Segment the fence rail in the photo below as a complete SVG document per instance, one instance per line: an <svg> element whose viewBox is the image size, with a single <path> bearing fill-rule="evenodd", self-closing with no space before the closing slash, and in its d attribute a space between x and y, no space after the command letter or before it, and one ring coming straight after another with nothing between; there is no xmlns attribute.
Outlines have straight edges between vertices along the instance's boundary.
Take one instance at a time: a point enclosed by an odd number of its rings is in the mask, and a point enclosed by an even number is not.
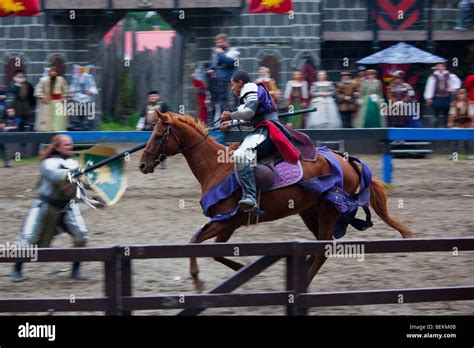
<svg viewBox="0 0 474 348"><path fill-rule="evenodd" d="M36 298L22 299L0 298L0 312L103 311L108 315L131 315L133 310L170 309L183 309L177 315L195 315L207 308L227 307L270 306L280 305L285 306L287 315L306 315L308 308L315 307L399 303L399 296L403 294L403 303L442 301L474 300L474 285L446 287L391 289L311 293L307 293L306 282L306 255L324 254L326 248L336 245L351 245L366 253L447 252L474 251L474 237L462 238L434 238L379 240L313 241L299 241L260 243L209 244L203 245L190 244L164 245L124 245L102 248L58 249L38 249L38 262L79 261L103 262L105 275L104 296L77 298L72 303L69 299L47 298ZM205 257L236 256L236 249L238 256L260 256L214 288L204 294L157 296L132 296L132 259ZM231 294L232 291L283 258L286 259L286 291L260 292ZM21 261L30 262L28 258L0 258L0 263Z"/></svg>

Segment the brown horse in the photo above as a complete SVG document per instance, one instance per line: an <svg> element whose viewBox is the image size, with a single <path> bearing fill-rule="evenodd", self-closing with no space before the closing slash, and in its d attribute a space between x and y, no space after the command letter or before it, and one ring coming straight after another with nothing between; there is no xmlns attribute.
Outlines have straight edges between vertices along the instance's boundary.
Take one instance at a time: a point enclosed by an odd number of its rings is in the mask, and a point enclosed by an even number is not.
<svg viewBox="0 0 474 348"><path fill-rule="evenodd" d="M182 153L194 175L200 184L203 194L230 174L233 169L232 161L218 161L218 156L228 152L225 147L207 135L207 129L201 124L196 122L192 117L170 113L158 113L158 120L139 162L139 169L145 174L154 172L154 168L167 157ZM259 222L271 221L299 213L307 227L318 240L331 240L334 227L340 214L328 201L318 198L315 194L303 189L300 185L295 184L284 188L260 193L260 208L266 212L259 218ZM190 243L200 243L215 236L215 242L226 242L237 228L249 222L249 213L239 212L228 220L213 222L191 239ZM387 197L383 183L372 179L370 187L370 205L382 220L401 233L404 238L414 237L414 233L397 220L389 216L387 209ZM317 161L301 161L304 172L304 180L331 173L330 165L322 156L318 156ZM338 156L343 169L344 189L350 194L355 194L359 184L359 175L351 164L342 157ZM236 206L242 192L238 189L231 197L214 205L210 211L212 215L230 211ZM326 260L325 255L313 255L308 260L308 285ZM199 271L196 258L190 258L190 272L196 285L202 284L198 276ZM216 257L215 260L235 270L240 269L243 265L235 261L222 257ZM255 224L255 217L249 223Z"/></svg>

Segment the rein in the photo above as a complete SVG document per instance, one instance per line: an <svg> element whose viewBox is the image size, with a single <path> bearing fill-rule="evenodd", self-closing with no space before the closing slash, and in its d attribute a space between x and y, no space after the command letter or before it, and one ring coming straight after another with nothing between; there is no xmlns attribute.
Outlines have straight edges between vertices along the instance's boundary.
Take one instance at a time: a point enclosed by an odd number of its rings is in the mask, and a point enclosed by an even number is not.
<svg viewBox="0 0 474 348"><path fill-rule="evenodd" d="M204 142L209 136L211 132L209 132L201 139L197 142L188 146L187 146L182 149L180 149L173 154L169 155L163 154L162 150L164 147L165 143L171 134L176 140L180 140L171 131L172 124L168 124L165 132L161 135L156 136L160 143L156 152L145 148L144 152L149 154L156 158L154 163L164 161L168 157L172 157L178 154L180 154L186 151L198 146Z"/></svg>

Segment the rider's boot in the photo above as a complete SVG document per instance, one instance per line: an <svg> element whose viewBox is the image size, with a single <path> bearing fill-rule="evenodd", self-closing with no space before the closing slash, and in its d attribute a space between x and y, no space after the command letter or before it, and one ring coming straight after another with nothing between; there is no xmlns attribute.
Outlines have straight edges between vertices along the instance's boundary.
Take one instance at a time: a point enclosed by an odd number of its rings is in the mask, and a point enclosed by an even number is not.
<svg viewBox="0 0 474 348"><path fill-rule="evenodd" d="M258 210L257 194L254 168L248 163L243 169L239 169L239 173L240 181L242 185L242 197L238 204L246 212L250 212Z"/></svg>

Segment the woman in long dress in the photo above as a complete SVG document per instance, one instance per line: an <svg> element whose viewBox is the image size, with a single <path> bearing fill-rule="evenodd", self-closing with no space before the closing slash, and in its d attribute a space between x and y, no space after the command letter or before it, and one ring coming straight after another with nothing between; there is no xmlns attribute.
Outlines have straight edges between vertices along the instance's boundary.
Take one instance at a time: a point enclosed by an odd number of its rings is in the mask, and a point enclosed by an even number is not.
<svg viewBox="0 0 474 348"><path fill-rule="evenodd" d="M319 71L317 75L318 81L312 84L310 92L312 106L316 107L318 109L309 115L306 121L306 128L342 128L342 121L334 98L336 91L333 83L327 80L327 75L325 71Z"/></svg>
<svg viewBox="0 0 474 348"><path fill-rule="evenodd" d="M372 128L385 127L386 122L380 111L383 100L383 95L381 83L376 77L377 72L374 70L367 70L367 78L362 81L360 89L359 101L358 102L361 106L353 122L354 128Z"/></svg>
<svg viewBox="0 0 474 348"><path fill-rule="evenodd" d="M66 98L68 89L66 80L62 76L58 76L56 68L52 65L49 70L48 75L40 79L40 80L35 88L35 97L41 100L38 115L36 129L40 131L65 131L68 123L67 114L67 110L65 110L63 102Z"/></svg>
<svg viewBox="0 0 474 348"><path fill-rule="evenodd" d="M307 107L308 103L308 84L303 78L301 71L294 71L292 76L292 80L288 81L285 90L284 97L289 103L289 111L292 112L298 111ZM297 115L286 118L286 121L289 126L295 129L299 129L303 128L304 122L304 115Z"/></svg>

